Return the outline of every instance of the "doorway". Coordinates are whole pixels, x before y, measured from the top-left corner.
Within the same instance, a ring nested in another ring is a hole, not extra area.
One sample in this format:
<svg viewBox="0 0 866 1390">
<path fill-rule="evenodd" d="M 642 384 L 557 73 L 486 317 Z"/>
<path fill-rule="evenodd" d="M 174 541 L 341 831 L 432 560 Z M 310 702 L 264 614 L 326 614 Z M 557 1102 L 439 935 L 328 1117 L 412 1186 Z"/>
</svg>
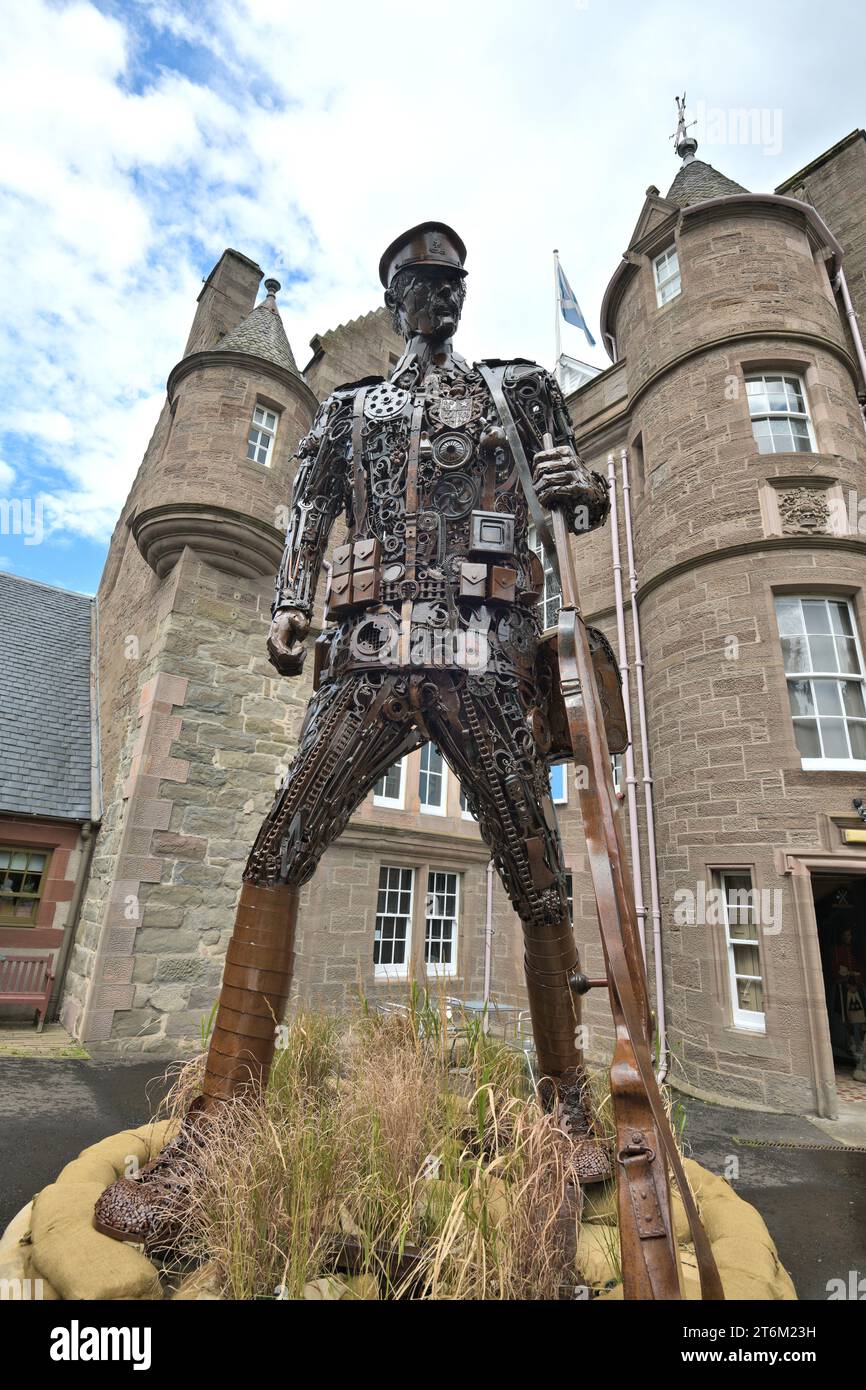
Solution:
<svg viewBox="0 0 866 1390">
<path fill-rule="evenodd" d="M 852 874 L 820 873 L 812 871 L 812 884 L 831 1044 L 835 1068 L 837 1093 L 841 1102 L 866 1102 L 866 1056 L 863 1051 L 866 1040 L 866 875 Z"/>
</svg>

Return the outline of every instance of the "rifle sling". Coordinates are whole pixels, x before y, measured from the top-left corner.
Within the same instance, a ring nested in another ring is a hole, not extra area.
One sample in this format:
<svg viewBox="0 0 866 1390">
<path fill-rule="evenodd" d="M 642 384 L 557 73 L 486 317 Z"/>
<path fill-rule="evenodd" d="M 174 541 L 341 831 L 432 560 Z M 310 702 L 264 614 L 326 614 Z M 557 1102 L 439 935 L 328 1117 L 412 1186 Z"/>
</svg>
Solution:
<svg viewBox="0 0 866 1390">
<path fill-rule="evenodd" d="M 366 525 L 367 499 L 366 481 L 364 476 L 362 435 L 367 387 L 361 387 L 356 392 L 353 405 L 352 440 L 353 496 L 354 532 L 355 536 L 363 536 Z"/>
<path fill-rule="evenodd" d="M 498 412 L 527 503 L 530 519 L 556 577 L 560 578 L 558 556 L 549 517 L 539 500 L 535 489 L 530 466 L 512 413 L 503 389 L 504 368 L 492 368 L 483 363 L 476 366 L 489 390 Z"/>
</svg>

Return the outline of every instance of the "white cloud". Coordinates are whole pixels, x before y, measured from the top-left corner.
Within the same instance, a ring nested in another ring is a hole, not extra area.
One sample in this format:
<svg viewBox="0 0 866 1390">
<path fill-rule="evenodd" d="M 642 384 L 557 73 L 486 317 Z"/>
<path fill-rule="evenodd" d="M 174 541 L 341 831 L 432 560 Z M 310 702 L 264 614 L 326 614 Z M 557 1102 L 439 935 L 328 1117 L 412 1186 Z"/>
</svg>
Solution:
<svg viewBox="0 0 866 1390">
<path fill-rule="evenodd" d="M 748 146 L 700 152 L 749 187 L 770 187 L 857 124 L 860 8 L 840 3 L 836 23 L 825 26 L 812 8 L 765 0 L 761 32 L 773 33 L 774 62 L 768 65 L 749 0 L 688 10 L 670 0 L 621 0 L 577 6 L 570 0 L 438 0 L 435 10 L 413 10 L 397 0 L 328 0 L 288 6 L 281 0 L 211 0 L 208 6 L 141 0 L 63 3 L 31 0 L 5 8 L 0 77 L 0 241 L 8 273 L 0 284 L 0 420 L 20 485 L 42 493 L 55 533 L 107 538 L 154 424 L 166 375 L 182 348 L 201 280 L 227 244 L 238 247 L 284 280 L 283 317 L 301 363 L 311 336 L 380 302 L 376 268 L 383 245 L 410 223 L 432 216 L 453 222 L 469 245 L 470 292 L 459 346 L 469 355 L 527 355 L 551 363 L 553 341 L 552 248 L 555 244 L 591 326 L 651 181 L 665 189 L 677 169 L 667 137 L 675 124 L 674 90 L 714 107 L 757 105 L 783 111 L 783 150 L 773 159 Z M 566 326 L 564 349 L 604 365 L 607 359 Z"/>
</svg>

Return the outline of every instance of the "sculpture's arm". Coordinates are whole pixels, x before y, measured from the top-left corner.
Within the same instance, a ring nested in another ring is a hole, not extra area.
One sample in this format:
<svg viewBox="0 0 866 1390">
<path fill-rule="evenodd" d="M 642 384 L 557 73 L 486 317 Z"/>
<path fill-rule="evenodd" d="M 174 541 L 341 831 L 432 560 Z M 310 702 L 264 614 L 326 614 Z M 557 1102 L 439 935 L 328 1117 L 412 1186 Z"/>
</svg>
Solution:
<svg viewBox="0 0 866 1390">
<path fill-rule="evenodd" d="M 310 619 L 329 535 L 335 519 L 345 506 L 347 499 L 347 464 L 346 435 L 336 442 L 333 428 L 336 416 L 343 413 L 347 402 L 338 393 L 326 398 L 319 410 L 309 434 L 301 441 L 296 455 L 298 466 L 293 487 L 285 547 L 276 579 L 272 616 L 289 610 Z"/>
<path fill-rule="evenodd" d="M 576 488 L 580 495 L 574 494 L 570 529 L 578 534 L 601 526 L 607 519 L 610 509 L 609 485 L 606 478 L 586 465 L 578 452 L 571 421 L 560 386 L 553 376 L 546 374 L 549 380 L 554 428 L 553 432 L 554 444 L 569 450 L 573 458 Z"/>
<path fill-rule="evenodd" d="M 572 425 L 560 387 L 552 375 L 535 364 L 513 364 L 506 378 L 517 422 L 533 465 L 533 478 L 539 499 L 545 507 L 556 507 L 564 512 L 571 532 L 581 534 L 604 524 L 610 508 L 608 481 L 584 463 L 577 450 Z M 551 451 L 544 448 L 544 434 L 552 435 L 554 447 Z"/>
</svg>

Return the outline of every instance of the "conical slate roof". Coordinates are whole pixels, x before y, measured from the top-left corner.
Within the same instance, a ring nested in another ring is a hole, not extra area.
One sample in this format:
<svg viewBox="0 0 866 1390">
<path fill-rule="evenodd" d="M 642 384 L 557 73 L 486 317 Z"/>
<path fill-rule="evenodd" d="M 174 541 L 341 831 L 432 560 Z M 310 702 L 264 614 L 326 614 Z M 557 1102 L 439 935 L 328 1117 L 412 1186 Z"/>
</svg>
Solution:
<svg viewBox="0 0 866 1390">
<path fill-rule="evenodd" d="M 248 316 L 220 341 L 215 349 L 245 353 L 271 362 L 299 375 L 298 370 L 276 303 L 275 295 L 280 286 L 276 280 L 267 280 L 264 285 L 268 291 L 267 298 L 254 308 Z"/>
<path fill-rule="evenodd" d="M 667 199 L 682 208 L 711 199 L 738 193 L 746 193 L 748 190 L 718 171 L 711 165 L 694 158 L 683 163 L 668 191 Z"/>
</svg>

